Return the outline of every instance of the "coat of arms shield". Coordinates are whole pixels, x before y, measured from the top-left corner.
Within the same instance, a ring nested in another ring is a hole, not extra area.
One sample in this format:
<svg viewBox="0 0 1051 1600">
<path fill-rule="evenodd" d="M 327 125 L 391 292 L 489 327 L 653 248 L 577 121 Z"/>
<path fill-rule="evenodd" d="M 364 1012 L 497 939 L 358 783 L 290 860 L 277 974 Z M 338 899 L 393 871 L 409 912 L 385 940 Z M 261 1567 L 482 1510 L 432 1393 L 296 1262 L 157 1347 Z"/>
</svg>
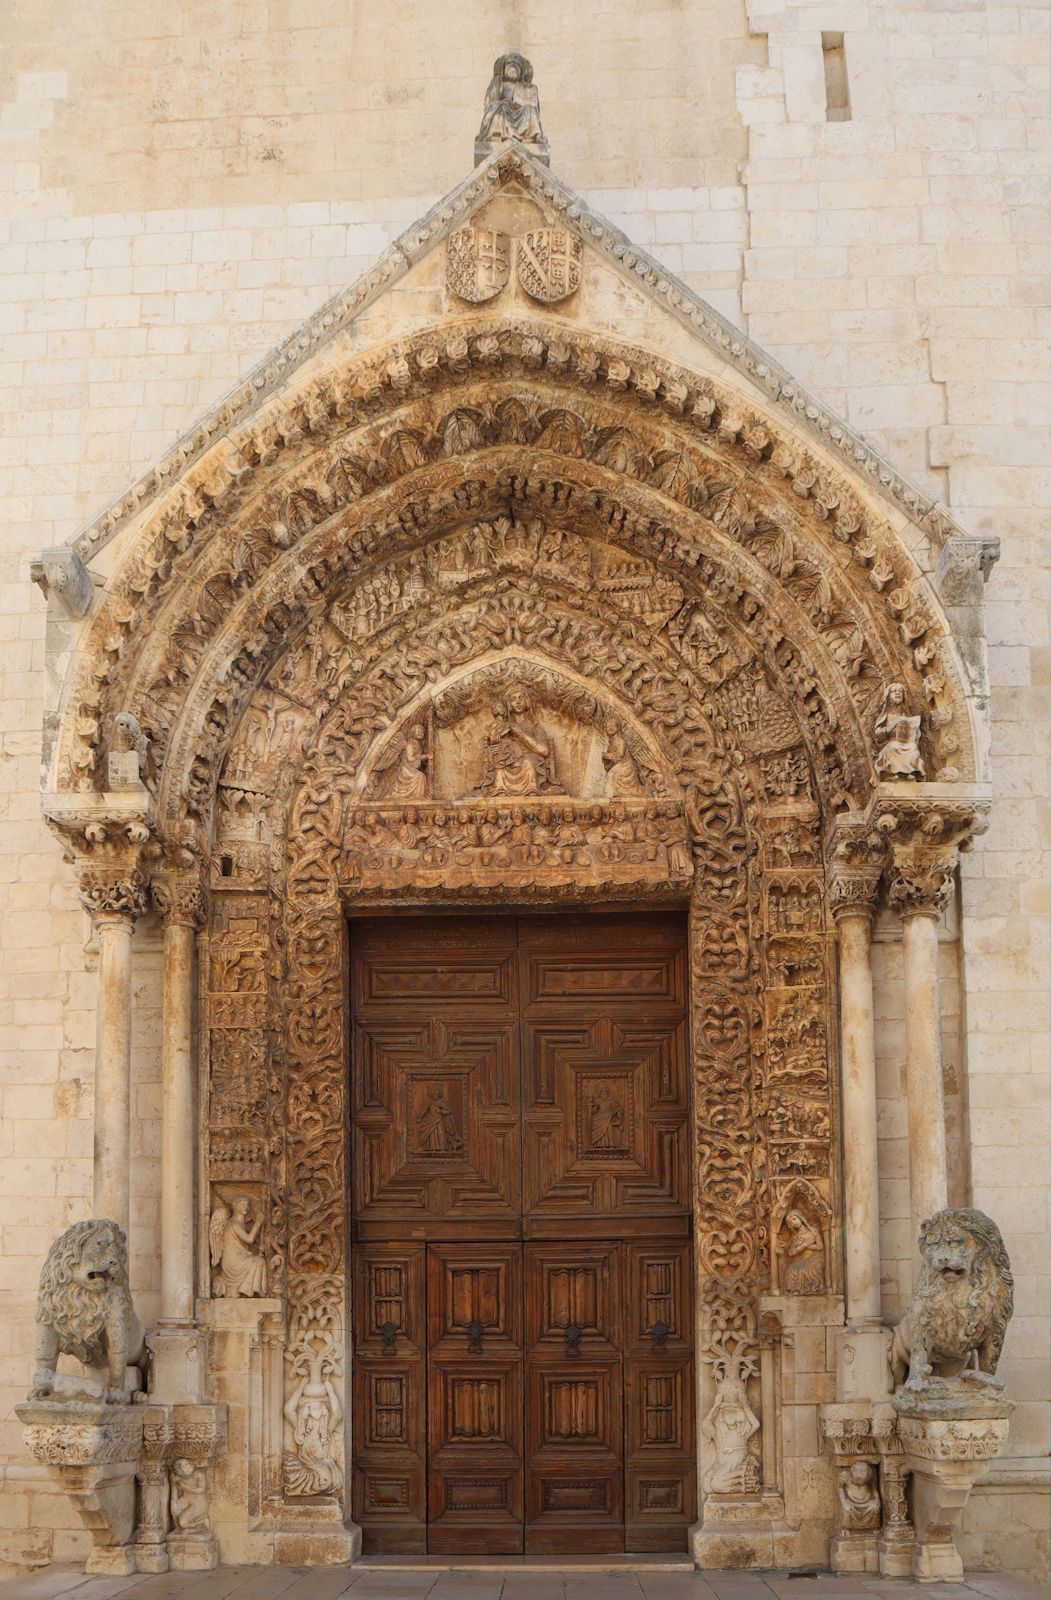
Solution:
<svg viewBox="0 0 1051 1600">
<path fill-rule="evenodd" d="M 551 228 L 530 231 L 524 234 L 519 242 L 517 268 L 520 283 L 527 294 L 536 301 L 555 303 L 566 298 L 578 288 L 581 280 L 582 244 L 579 238 L 567 229 Z"/>
<path fill-rule="evenodd" d="M 452 233 L 447 240 L 446 282 L 449 290 L 459 298 L 472 303 L 482 303 L 495 297 L 507 283 L 510 270 L 510 241 L 506 234 L 491 229 L 467 227 Z"/>
</svg>

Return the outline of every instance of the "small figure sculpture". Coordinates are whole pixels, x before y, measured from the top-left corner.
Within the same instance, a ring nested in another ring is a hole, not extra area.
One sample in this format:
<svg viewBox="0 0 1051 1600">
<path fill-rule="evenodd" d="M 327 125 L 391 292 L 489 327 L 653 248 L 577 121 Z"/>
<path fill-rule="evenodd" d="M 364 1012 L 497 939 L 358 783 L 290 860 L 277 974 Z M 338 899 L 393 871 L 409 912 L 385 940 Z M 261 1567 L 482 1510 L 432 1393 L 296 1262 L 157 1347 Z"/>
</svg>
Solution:
<svg viewBox="0 0 1051 1600">
<path fill-rule="evenodd" d="M 494 62 L 493 75 L 487 90 L 482 120 L 475 143 L 475 161 L 476 165 L 507 140 L 516 139 L 530 147 L 533 152 L 546 162 L 549 155 L 549 147 L 541 128 L 538 91 L 533 84 L 533 69 L 531 63 L 516 51 L 501 56 Z"/>
<path fill-rule="evenodd" d="M 213 1295 L 230 1298 L 265 1296 L 267 1289 L 267 1272 L 265 1260 L 251 1249 L 259 1235 L 263 1217 L 250 1224 L 251 1198 L 244 1193 L 234 1197 L 229 1207 L 220 1195 L 211 1216 L 209 1230 L 211 1264 L 216 1270 L 213 1276 Z"/>
<path fill-rule="evenodd" d="M 129 712 L 121 712 L 113 718 L 108 767 L 108 786 L 114 790 L 137 789 L 152 780 L 150 742 L 136 717 Z"/>
<path fill-rule="evenodd" d="M 332 1435 L 342 1416 L 342 1407 L 331 1377 L 331 1358 L 324 1351 L 306 1356 L 308 1372 L 300 1378 L 284 1407 L 284 1416 L 291 1429 L 293 1448 L 284 1455 L 284 1474 L 287 1490 L 294 1495 L 336 1494 L 342 1488 L 343 1474 L 332 1454 Z"/>
<path fill-rule="evenodd" d="M 389 792 L 390 798 L 403 801 L 416 801 L 428 798 L 427 758 L 425 752 L 425 730 L 422 724 L 413 724 L 402 748 L 400 759 Z"/>
<path fill-rule="evenodd" d="M 519 796 L 558 792 L 551 741 L 541 726 L 532 720 L 532 703 L 526 690 L 518 686 L 493 705 L 493 717 L 486 739 L 483 774 L 479 787 L 487 795 Z"/>
<path fill-rule="evenodd" d="M 737 1357 L 718 1361 L 715 1366 L 716 1380 L 715 1401 L 702 1422 L 701 1433 L 714 1447 L 715 1459 L 704 1475 L 703 1487 L 706 1493 L 754 1493 L 758 1487 L 760 1475 L 759 1463 L 749 1450 L 749 1441 L 759 1431 L 760 1423 L 748 1401 L 745 1380 L 755 1369 L 748 1358 Z"/>
<path fill-rule="evenodd" d="M 798 1294 L 821 1294 L 825 1293 L 824 1250 L 821 1235 L 799 1210 L 793 1209 L 786 1213 L 778 1241 L 781 1258 L 780 1284 L 783 1292 Z"/>
<path fill-rule="evenodd" d="M 881 1524 L 881 1501 L 875 1468 L 870 1462 L 855 1461 L 840 1468 L 840 1479 L 838 1487 L 842 1526 L 846 1532 L 864 1532 L 878 1529 Z"/>
<path fill-rule="evenodd" d="M 1013 1312 L 1013 1281 L 1008 1257 L 997 1225 L 981 1211 L 968 1208 L 946 1208 L 922 1223 L 920 1230 L 920 1273 L 915 1292 L 894 1335 L 891 1354 L 895 1390 L 918 1395 L 934 1390 L 943 1393 L 951 1386 L 961 1393 L 975 1393 L 977 1385 L 998 1395 L 1003 1387 L 995 1375 L 1008 1323 Z"/>
<path fill-rule="evenodd" d="M 607 747 L 602 757 L 603 767 L 606 773 L 609 796 L 615 798 L 636 796 L 643 792 L 638 767 L 625 739 L 619 722 L 611 717 L 606 724 Z"/>
<path fill-rule="evenodd" d="M 177 1531 L 181 1533 L 208 1531 L 210 1526 L 207 1499 L 207 1473 L 204 1467 L 195 1465 L 186 1458 L 179 1458 L 172 1463 L 170 1508 L 172 1520 Z"/>
<path fill-rule="evenodd" d="M 624 1115 L 622 1103 L 612 1093 L 608 1084 L 599 1082 L 589 1100 L 590 1124 L 590 1143 L 593 1150 L 615 1150 L 623 1148 L 623 1125 Z"/>
<path fill-rule="evenodd" d="M 29 1400 L 50 1398 L 102 1400 L 113 1405 L 127 1402 L 126 1367 L 139 1365 L 144 1354 L 142 1326 L 132 1307 L 128 1275 L 127 1241 L 122 1229 L 110 1220 L 94 1219 L 73 1224 L 51 1246 L 41 1272 L 37 1308 L 36 1369 Z M 88 1379 L 55 1374 L 59 1354 L 72 1355 L 90 1370 Z"/>
<path fill-rule="evenodd" d="M 925 768 L 919 749 L 921 718 L 907 714 L 905 686 L 898 681 L 886 685 L 880 709 L 873 725 L 873 736 L 878 749 L 875 761 L 877 777 L 889 779 L 924 779 Z"/>
<path fill-rule="evenodd" d="M 463 1139 L 458 1129 L 448 1091 L 444 1084 L 437 1084 L 432 1087 L 426 1104 L 417 1119 L 417 1149 L 419 1154 L 426 1156 L 445 1156 L 459 1154 L 463 1148 Z"/>
</svg>

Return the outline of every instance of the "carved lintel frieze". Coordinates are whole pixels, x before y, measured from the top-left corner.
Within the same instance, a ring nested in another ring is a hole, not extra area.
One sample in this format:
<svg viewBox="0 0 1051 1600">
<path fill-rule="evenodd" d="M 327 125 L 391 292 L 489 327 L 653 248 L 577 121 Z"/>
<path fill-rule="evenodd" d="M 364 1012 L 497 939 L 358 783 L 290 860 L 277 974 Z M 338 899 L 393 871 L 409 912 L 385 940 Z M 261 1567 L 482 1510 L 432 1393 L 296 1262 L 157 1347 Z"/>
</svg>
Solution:
<svg viewBox="0 0 1051 1600">
<path fill-rule="evenodd" d="M 78 619 L 86 615 L 95 591 L 92 576 L 76 551 L 70 545 L 45 548 L 30 564 L 30 577 L 48 599 L 54 596 L 68 617 Z"/>
</svg>

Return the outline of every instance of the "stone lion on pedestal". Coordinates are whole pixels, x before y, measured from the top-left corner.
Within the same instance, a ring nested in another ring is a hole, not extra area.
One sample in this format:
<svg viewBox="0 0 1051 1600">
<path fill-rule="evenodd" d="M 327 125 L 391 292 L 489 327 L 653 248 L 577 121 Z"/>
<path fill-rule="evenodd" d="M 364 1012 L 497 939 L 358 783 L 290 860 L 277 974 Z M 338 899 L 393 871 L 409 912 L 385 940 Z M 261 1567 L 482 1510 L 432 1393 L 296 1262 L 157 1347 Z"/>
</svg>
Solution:
<svg viewBox="0 0 1051 1600">
<path fill-rule="evenodd" d="M 123 1230 L 111 1220 L 94 1219 L 75 1223 L 52 1243 L 41 1272 L 37 1309 L 36 1371 L 28 1399 L 73 1399 L 122 1403 L 126 1400 L 125 1369 L 139 1364 L 144 1354 L 142 1327 L 133 1309 L 129 1284 L 127 1242 Z M 71 1355 L 99 1375 L 79 1378 L 55 1374 L 59 1354 Z"/>
<path fill-rule="evenodd" d="M 931 1379 L 967 1380 L 999 1391 L 1001 1386 L 995 1375 L 1013 1305 L 1013 1281 L 1009 1261 L 998 1226 L 986 1215 L 977 1209 L 946 1208 L 922 1223 L 920 1230 L 921 1269 L 916 1290 L 894 1335 L 891 1354 L 895 1390 L 918 1392 L 931 1388 Z M 976 1369 L 968 1366 L 974 1356 Z"/>
</svg>

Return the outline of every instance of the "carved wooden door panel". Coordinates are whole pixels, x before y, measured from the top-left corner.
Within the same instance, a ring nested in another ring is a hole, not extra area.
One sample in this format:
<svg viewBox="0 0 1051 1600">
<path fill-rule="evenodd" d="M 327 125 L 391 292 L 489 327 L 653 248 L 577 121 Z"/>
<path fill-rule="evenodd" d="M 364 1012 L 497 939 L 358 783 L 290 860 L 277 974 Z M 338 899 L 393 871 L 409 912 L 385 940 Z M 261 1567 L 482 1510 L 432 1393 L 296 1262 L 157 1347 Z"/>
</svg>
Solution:
<svg viewBox="0 0 1051 1600">
<path fill-rule="evenodd" d="M 692 1253 L 689 1242 L 635 1243 L 624 1245 L 626 1290 L 624 1298 L 625 1418 L 625 1548 L 637 1551 L 682 1549 L 695 1514 L 696 1476 L 693 1338 Z"/>
<path fill-rule="evenodd" d="M 425 1420 L 426 1389 L 425 1246 L 410 1244 L 386 1246 L 367 1244 L 357 1248 L 354 1278 L 354 1394 L 353 1501 L 355 1519 L 360 1522 L 373 1549 L 399 1553 L 426 1552 L 426 1453 Z"/>
<path fill-rule="evenodd" d="M 685 956 L 680 928 L 672 919 L 603 917 L 577 920 L 523 919 L 519 938 L 523 1011 L 523 1202 L 527 1236 L 550 1235 L 553 1230 L 605 1236 L 682 1229 L 690 1207 L 690 1170 L 687 1126 Z"/>
<path fill-rule="evenodd" d="M 528 1245 L 526 1254 L 527 1394 L 526 1431 L 527 1471 L 526 1550 L 539 1553 L 604 1552 L 623 1550 L 623 1376 L 621 1329 L 623 1287 L 619 1245 L 578 1243 Z"/>
<path fill-rule="evenodd" d="M 433 1223 L 470 1222 L 470 1236 L 515 1237 L 520 1220 L 519 1064 L 514 925 L 512 921 L 447 919 L 442 922 L 365 923 L 355 927 L 353 977 L 354 1214 L 358 1237 L 390 1238 L 393 1224 L 433 1236 Z"/>
<path fill-rule="evenodd" d="M 433 1554 L 522 1552 L 522 1290 L 520 1245 L 436 1244 L 428 1249 L 428 1548 Z"/>
</svg>

